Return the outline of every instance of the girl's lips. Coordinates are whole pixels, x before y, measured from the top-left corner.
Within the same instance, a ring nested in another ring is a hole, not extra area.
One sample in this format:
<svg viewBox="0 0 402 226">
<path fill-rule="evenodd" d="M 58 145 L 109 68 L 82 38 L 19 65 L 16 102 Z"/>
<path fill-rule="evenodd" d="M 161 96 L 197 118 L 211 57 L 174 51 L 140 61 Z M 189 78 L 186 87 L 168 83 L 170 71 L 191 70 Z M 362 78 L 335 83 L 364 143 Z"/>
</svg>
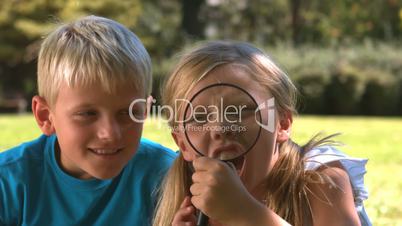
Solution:
<svg viewBox="0 0 402 226">
<path fill-rule="evenodd" d="M 238 175 L 241 175 L 242 171 L 243 171 L 245 159 L 244 154 L 245 154 L 244 149 L 242 146 L 236 143 L 231 143 L 229 144 L 220 146 L 212 151 L 212 156 L 213 158 L 217 158 L 224 162 L 231 163 L 230 165 L 233 165 Z"/>
<path fill-rule="evenodd" d="M 221 146 L 215 149 L 211 152 L 213 158 L 217 158 L 223 161 L 234 159 L 235 159 L 241 155 L 243 154 L 243 150 L 242 146 L 234 143 L 235 144 L 230 144 Z"/>
</svg>

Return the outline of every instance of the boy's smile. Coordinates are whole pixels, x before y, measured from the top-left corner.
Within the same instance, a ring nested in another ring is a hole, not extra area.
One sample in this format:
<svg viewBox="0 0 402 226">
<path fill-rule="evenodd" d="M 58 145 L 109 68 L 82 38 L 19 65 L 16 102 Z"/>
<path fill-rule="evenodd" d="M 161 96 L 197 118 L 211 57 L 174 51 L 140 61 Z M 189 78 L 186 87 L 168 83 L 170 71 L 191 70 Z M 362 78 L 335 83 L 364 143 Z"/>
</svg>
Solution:
<svg viewBox="0 0 402 226">
<path fill-rule="evenodd" d="M 114 155 L 123 149 L 121 148 L 117 149 L 113 148 L 113 149 L 95 148 L 90 148 L 88 149 L 96 154 L 103 156 L 110 156 Z"/>
<path fill-rule="evenodd" d="M 50 108 L 50 113 L 49 118 L 56 134 L 58 138 L 58 161 L 62 169 L 69 174 L 78 178 L 85 179 L 93 178 L 104 179 L 112 178 L 120 173 L 123 168 L 134 155 L 138 147 L 143 124 L 132 121 L 128 112 L 131 101 L 137 98 L 143 98 L 140 92 L 126 85 L 121 86 L 117 91 L 112 94 L 103 90 L 100 85 L 96 84 L 85 87 L 77 87 L 71 88 L 64 84 L 59 91 L 55 105 Z M 137 104 L 132 112 L 139 117 L 146 114 L 146 106 Z"/>
</svg>

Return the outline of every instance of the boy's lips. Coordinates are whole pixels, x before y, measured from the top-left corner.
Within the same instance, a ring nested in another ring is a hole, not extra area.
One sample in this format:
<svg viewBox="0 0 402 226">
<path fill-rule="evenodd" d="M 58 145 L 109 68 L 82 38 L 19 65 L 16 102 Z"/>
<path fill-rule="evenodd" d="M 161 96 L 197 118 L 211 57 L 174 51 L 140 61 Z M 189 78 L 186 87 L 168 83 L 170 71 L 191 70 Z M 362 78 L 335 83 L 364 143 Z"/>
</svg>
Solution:
<svg viewBox="0 0 402 226">
<path fill-rule="evenodd" d="M 109 155 L 113 155 L 121 151 L 124 148 L 88 148 L 90 151 L 97 155 L 101 155 L 105 156 Z"/>
</svg>

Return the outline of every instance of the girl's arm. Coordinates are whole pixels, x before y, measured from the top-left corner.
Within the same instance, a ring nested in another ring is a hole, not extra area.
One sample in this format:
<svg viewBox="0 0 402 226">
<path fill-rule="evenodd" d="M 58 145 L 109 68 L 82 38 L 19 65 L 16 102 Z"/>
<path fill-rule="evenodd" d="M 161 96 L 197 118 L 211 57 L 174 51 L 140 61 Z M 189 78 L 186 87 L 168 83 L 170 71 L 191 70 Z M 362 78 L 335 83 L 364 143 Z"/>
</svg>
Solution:
<svg viewBox="0 0 402 226">
<path fill-rule="evenodd" d="M 254 208 L 245 209 L 245 212 L 247 212 L 247 216 L 239 219 L 240 220 L 235 221 L 231 224 L 227 224 L 229 225 L 238 226 L 253 226 L 257 225 L 266 226 L 291 226 L 291 225 L 266 206 L 260 203 L 258 203 L 259 207 L 255 206 Z"/>
<path fill-rule="evenodd" d="M 311 193 L 309 193 L 309 199 L 312 211 L 313 226 L 360 226 L 360 221 L 357 212 L 355 208 L 352 187 L 347 173 L 340 162 L 334 162 L 326 165 L 329 167 L 322 167 L 318 170 L 329 176 L 338 187 L 334 187 L 327 184 L 310 184 Z"/>
</svg>

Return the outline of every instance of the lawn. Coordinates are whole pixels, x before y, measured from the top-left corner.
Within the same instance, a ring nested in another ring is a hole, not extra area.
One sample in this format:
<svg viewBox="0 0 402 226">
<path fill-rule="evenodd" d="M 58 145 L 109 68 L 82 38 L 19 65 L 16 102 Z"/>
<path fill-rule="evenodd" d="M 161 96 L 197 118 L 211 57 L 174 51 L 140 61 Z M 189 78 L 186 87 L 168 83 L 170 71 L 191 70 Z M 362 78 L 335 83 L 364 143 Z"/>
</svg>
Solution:
<svg viewBox="0 0 402 226">
<path fill-rule="evenodd" d="M 301 116 L 295 119 L 293 127 L 293 136 L 295 141 L 302 144 L 308 140 L 315 133 L 322 131 L 328 134 L 342 132 L 339 140 L 347 145 L 340 148 L 347 153 L 356 157 L 368 158 L 369 160 L 367 167 L 366 183 L 370 193 L 370 196 L 365 206 L 374 225 L 383 226 L 402 225 L 402 177 L 397 175 L 402 172 L 402 118 L 362 117 L 341 117 Z M 24 141 L 32 139 L 38 136 L 41 132 L 36 127 L 34 119 L 29 115 L 18 116 L 4 115 L 0 115 L 0 152 Z M 148 120 L 145 126 L 143 136 L 154 140 L 174 149 L 177 149 L 169 134 L 169 130 L 162 120 Z"/>
</svg>

